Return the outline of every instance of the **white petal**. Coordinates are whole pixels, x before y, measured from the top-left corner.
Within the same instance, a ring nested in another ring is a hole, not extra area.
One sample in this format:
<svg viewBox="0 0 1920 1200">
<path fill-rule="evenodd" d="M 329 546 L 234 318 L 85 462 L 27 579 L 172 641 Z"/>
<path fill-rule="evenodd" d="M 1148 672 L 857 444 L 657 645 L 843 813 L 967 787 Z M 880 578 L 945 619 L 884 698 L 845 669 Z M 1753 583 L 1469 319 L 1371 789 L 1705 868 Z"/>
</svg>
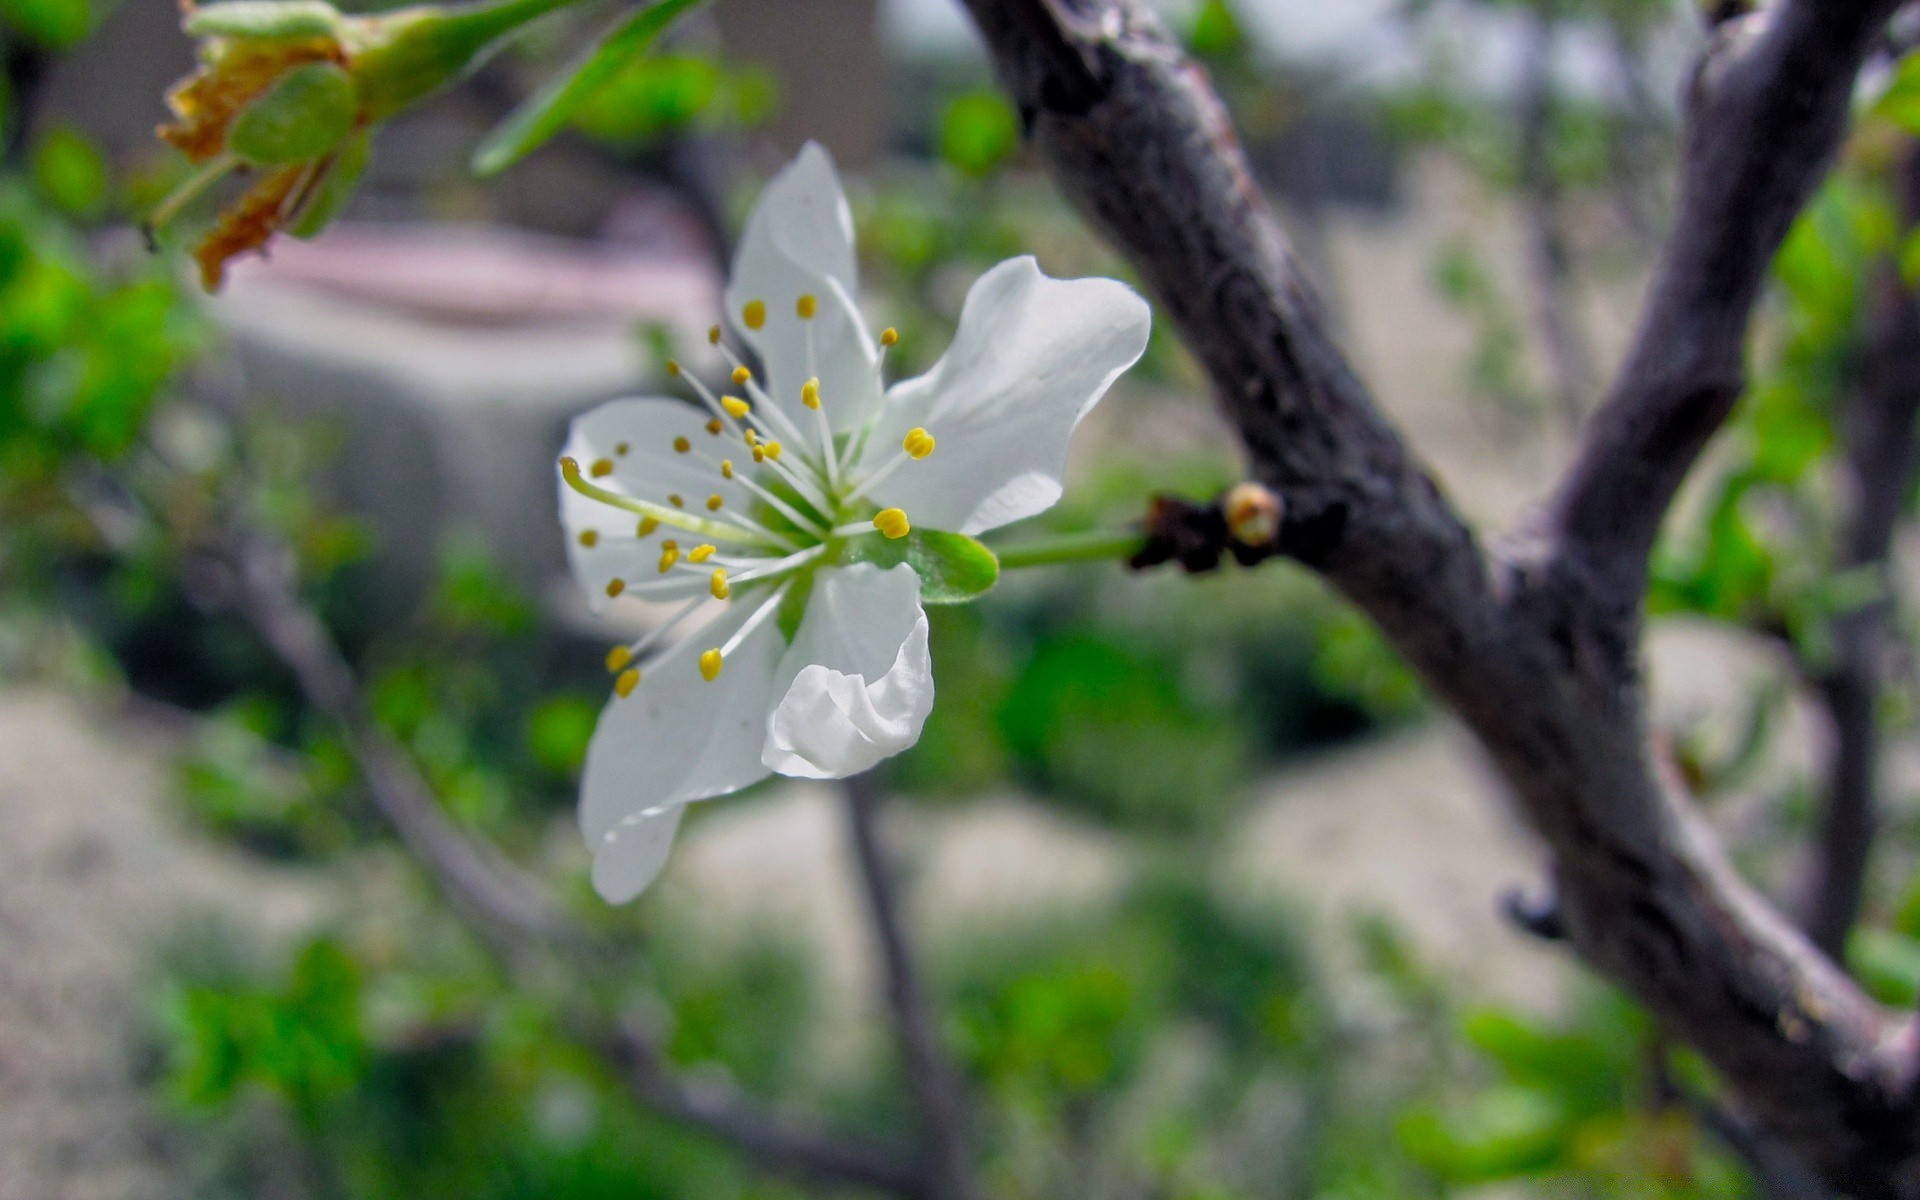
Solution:
<svg viewBox="0 0 1920 1200">
<path fill-rule="evenodd" d="M 610 903 L 619 904 L 635 898 L 653 882 L 664 866 L 686 806 L 682 804 L 673 804 L 632 814 L 605 834 L 592 860 L 591 878 L 597 892 Z"/>
<path fill-rule="evenodd" d="M 753 497 L 735 482 L 726 480 L 709 460 L 742 456 L 745 449 L 732 439 L 708 433 L 706 411 L 679 401 L 660 398 L 636 398 L 606 402 L 575 420 L 564 452 L 589 472 L 598 461 L 612 464 L 612 473 L 589 480 L 611 491 L 665 505 L 678 496 L 687 512 L 704 517 L 709 496 L 720 495 L 724 511 L 749 512 Z M 610 580 L 620 578 L 633 595 L 662 600 L 701 594 L 708 586 L 707 576 L 683 571 L 663 578 L 657 569 L 663 539 L 676 539 L 684 552 L 699 542 L 698 536 L 663 527 L 644 539 L 637 537 L 638 516 L 573 491 L 563 480 L 559 484 L 561 521 L 566 531 L 570 565 L 591 606 L 598 612 L 610 602 L 607 589 Z M 675 451 L 676 438 L 690 445 L 686 454 Z M 593 546 L 582 544 L 581 533 L 591 531 Z"/>
<path fill-rule="evenodd" d="M 773 695 L 780 699 L 770 718 L 762 761 L 780 774 L 811 778 L 840 778 L 859 773 L 916 743 L 933 703 L 934 691 L 928 644 L 928 622 L 920 603 L 918 575 L 905 564 L 887 570 L 865 564 L 819 572 L 803 620 L 780 668 Z"/>
<path fill-rule="evenodd" d="M 1148 304 L 1127 286 L 1108 279 L 1055 280 L 1043 274 L 1031 256 L 1003 261 L 981 277 L 968 294 L 953 345 L 929 373 L 891 388 L 863 465 L 873 470 L 898 450 L 908 430 L 924 426 L 938 442 L 930 458 L 903 466 L 871 494 L 881 506 L 903 508 L 916 526 L 975 534 L 1042 512 L 1060 497 L 1071 433 L 1118 376 L 1136 362 L 1146 347 L 1151 318 Z"/>
<path fill-rule="evenodd" d="M 720 645 L 755 610 L 754 602 L 736 602 L 724 616 L 644 667 L 641 682 L 629 697 L 610 699 L 589 744 L 581 788 L 580 826 L 595 859 L 595 885 L 610 901 L 621 902 L 645 887 L 666 851 L 654 841 L 671 838 L 672 828 L 663 821 L 686 803 L 742 789 L 769 773 L 761 761 L 774 678 L 784 644 L 774 620 L 763 623 L 727 658 L 717 680 L 701 678 L 697 661 L 704 650 Z"/>
<path fill-rule="evenodd" d="M 748 221 L 737 253 L 725 300 L 731 323 L 760 358 L 768 391 L 789 414 L 807 421 L 801 429 L 812 430 L 812 418 L 799 399 L 806 379 L 819 377 L 824 408 L 839 432 L 863 422 L 879 402 L 878 351 L 857 310 L 858 280 L 851 212 L 831 159 L 822 147 L 809 142 L 797 158 L 770 183 Z M 760 330 L 746 329 L 741 314 L 752 300 L 766 305 L 766 321 Z M 795 305 L 803 294 L 816 298 L 817 314 L 810 322 L 799 318 Z"/>
</svg>

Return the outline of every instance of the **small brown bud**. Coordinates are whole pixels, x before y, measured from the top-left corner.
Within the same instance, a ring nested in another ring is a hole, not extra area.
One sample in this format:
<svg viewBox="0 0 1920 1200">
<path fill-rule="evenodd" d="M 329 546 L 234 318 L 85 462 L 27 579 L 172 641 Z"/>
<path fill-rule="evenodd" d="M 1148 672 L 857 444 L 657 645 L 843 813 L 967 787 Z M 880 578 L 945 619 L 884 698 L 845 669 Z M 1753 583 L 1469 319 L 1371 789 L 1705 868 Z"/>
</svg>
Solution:
<svg viewBox="0 0 1920 1200">
<path fill-rule="evenodd" d="M 1235 542 L 1247 547 L 1262 548 L 1271 546 L 1278 536 L 1283 512 L 1283 502 L 1277 494 L 1259 483 L 1242 482 L 1229 489 L 1221 499 L 1220 504 L 1230 535 Z"/>
</svg>

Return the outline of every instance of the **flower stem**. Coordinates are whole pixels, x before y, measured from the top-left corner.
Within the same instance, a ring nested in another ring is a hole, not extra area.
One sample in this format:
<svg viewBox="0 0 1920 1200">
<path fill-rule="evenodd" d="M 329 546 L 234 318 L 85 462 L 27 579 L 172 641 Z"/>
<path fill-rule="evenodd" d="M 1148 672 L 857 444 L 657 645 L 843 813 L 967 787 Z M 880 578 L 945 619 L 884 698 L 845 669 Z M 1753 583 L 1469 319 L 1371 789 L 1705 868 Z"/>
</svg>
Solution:
<svg viewBox="0 0 1920 1200">
<path fill-rule="evenodd" d="M 1145 545 L 1145 535 L 1137 529 L 1098 530 L 1042 537 L 991 548 L 1004 569 L 1130 557 Z"/>
</svg>

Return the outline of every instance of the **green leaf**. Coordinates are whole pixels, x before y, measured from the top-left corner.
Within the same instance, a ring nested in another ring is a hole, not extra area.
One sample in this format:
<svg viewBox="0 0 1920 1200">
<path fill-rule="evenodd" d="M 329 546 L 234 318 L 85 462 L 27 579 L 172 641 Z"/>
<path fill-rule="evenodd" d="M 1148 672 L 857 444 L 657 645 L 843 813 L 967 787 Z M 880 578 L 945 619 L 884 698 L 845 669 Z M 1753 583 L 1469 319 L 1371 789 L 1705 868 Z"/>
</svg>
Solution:
<svg viewBox="0 0 1920 1200">
<path fill-rule="evenodd" d="M 563 128 L 583 103 L 638 56 L 644 54 L 673 21 L 704 0 L 661 0 L 619 21 L 573 68 L 547 83 L 486 137 L 473 156 L 472 169 L 481 176 L 494 175 L 522 158 Z"/>
<path fill-rule="evenodd" d="M 358 108 L 355 85 L 345 70 L 331 63 L 312 62 L 292 68 L 242 111 L 229 132 L 228 148 L 249 162 L 262 165 L 288 164 L 317 158 L 334 150 L 351 134 Z"/>
<path fill-rule="evenodd" d="M 192 10 L 183 23 L 184 31 L 194 37 L 226 36 L 264 38 L 289 38 L 337 36 L 342 16 L 332 5 L 315 0 L 229 0 L 229 2 L 204 5 Z"/>
<path fill-rule="evenodd" d="M 93 14 L 89 0 L 0 0 L 0 14 L 6 24 L 40 45 L 52 49 L 64 49 L 74 45 L 86 37 L 93 25 Z"/>
<path fill-rule="evenodd" d="M 340 212 L 356 187 L 366 167 L 370 152 L 371 134 L 364 131 L 350 139 L 341 146 L 332 164 L 290 231 L 296 238 L 308 239 L 317 236 Z"/>
<path fill-rule="evenodd" d="M 1246 35 L 1237 14 L 1227 0 L 1203 0 L 1193 17 L 1188 32 L 1188 46 L 1195 54 L 1205 57 L 1223 57 L 1241 52 L 1246 46 Z"/>
<path fill-rule="evenodd" d="M 906 537 L 897 539 L 875 536 L 862 537 L 849 544 L 848 560 L 889 567 L 905 562 L 919 573 L 922 603 L 937 605 L 965 603 L 978 598 L 992 588 L 999 578 L 999 562 L 990 549 L 972 537 L 948 532 L 912 530 Z"/>
<path fill-rule="evenodd" d="M 1871 114 L 1891 121 L 1909 133 L 1920 133 L 1920 55 L 1910 55 L 1901 61 L 1892 81 L 1870 110 Z"/>
<path fill-rule="evenodd" d="M 1017 113 L 997 91 L 983 88 L 957 96 L 947 107 L 941 120 L 940 145 L 942 158 L 963 173 L 975 177 L 987 176 L 1019 150 L 1021 130 Z"/>
<path fill-rule="evenodd" d="M 1889 930 L 1865 927 L 1855 930 L 1848 940 L 1846 951 L 1847 963 L 1868 990 L 1883 1003 L 1911 1008 L 1920 997 L 1920 942 Z"/>
<path fill-rule="evenodd" d="M 35 147 L 32 158 L 32 171 L 36 186 L 56 207 L 73 216 L 88 217 L 97 215 L 105 205 L 109 184 L 109 172 L 104 157 L 86 137 L 70 127 L 62 126 L 48 131 Z"/>
</svg>

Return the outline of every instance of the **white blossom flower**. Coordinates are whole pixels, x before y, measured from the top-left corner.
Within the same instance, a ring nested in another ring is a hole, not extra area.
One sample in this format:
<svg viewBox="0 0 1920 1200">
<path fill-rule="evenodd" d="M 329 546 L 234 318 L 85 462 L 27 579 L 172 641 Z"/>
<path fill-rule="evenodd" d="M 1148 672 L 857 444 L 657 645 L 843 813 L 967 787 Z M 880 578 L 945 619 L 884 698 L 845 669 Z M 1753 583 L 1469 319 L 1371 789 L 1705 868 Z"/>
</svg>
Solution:
<svg viewBox="0 0 1920 1200">
<path fill-rule="evenodd" d="M 957 599 L 945 569 L 983 563 L 990 586 L 992 557 L 965 538 L 1040 513 L 1059 499 L 1070 434 L 1116 378 L 1145 351 L 1149 306 L 1128 287 L 1107 279 L 1052 280 L 1027 256 L 998 264 L 968 293 L 953 346 L 926 375 L 885 388 L 882 364 L 895 332 L 871 336 L 859 311 L 851 214 L 829 156 L 812 144 L 771 183 L 748 223 L 725 296 L 728 321 L 746 356 L 719 326 L 709 336 L 733 364 L 732 387 L 719 394 L 669 363 L 699 402 L 646 397 L 609 402 L 576 420 L 562 460 L 560 498 L 573 572 L 597 609 L 626 596 L 681 604 L 654 632 L 608 656 L 617 684 L 588 749 L 579 814 L 599 892 L 613 903 L 637 896 L 662 867 L 686 803 L 739 790 L 770 774 L 831 779 L 857 774 L 915 743 L 934 694 L 923 600 Z M 679 628 L 720 607 L 697 633 L 674 640 Z"/>
</svg>

